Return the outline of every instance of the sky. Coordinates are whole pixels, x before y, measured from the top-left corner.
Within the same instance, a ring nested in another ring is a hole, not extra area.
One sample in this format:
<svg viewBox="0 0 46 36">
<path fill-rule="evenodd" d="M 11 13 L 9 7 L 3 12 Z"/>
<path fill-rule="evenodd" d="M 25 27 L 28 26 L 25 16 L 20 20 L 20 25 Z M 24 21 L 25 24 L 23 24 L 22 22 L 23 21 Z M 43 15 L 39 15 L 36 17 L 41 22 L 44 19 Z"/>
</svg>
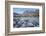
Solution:
<svg viewBox="0 0 46 36">
<path fill-rule="evenodd" d="M 25 12 L 23 11 L 29 10 L 30 11 L 34 11 L 35 13 L 36 8 L 13 8 L 13 12 L 15 13 L 22 14 Z"/>
</svg>

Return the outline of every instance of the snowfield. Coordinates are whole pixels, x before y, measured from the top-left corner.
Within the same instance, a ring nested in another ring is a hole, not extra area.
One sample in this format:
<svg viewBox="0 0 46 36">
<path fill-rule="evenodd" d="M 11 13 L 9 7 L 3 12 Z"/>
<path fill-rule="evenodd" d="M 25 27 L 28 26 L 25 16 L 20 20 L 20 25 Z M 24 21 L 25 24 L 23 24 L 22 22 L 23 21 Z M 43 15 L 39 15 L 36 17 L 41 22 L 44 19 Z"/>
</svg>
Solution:
<svg viewBox="0 0 46 36">
<path fill-rule="evenodd" d="M 14 28 L 18 28 L 29 27 L 39 27 L 39 17 L 14 17 L 13 22 L 13 26 Z"/>
</svg>

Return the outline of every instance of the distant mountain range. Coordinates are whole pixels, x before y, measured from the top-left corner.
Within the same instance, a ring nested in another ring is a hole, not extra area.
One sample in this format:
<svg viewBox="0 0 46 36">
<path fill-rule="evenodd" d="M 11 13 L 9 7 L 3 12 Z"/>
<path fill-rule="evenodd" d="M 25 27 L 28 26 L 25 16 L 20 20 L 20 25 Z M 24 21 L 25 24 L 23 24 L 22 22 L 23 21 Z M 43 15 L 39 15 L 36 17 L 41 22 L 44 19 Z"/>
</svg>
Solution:
<svg viewBox="0 0 46 36">
<path fill-rule="evenodd" d="M 27 10 L 23 12 L 25 13 L 39 13 L 39 10 L 35 9 L 37 10 Z"/>
<path fill-rule="evenodd" d="M 14 16 L 38 16 L 39 14 L 39 10 L 32 11 L 34 10 L 30 11 L 32 10 L 27 10 L 26 12 L 25 10 L 23 14 L 13 13 Z"/>
</svg>

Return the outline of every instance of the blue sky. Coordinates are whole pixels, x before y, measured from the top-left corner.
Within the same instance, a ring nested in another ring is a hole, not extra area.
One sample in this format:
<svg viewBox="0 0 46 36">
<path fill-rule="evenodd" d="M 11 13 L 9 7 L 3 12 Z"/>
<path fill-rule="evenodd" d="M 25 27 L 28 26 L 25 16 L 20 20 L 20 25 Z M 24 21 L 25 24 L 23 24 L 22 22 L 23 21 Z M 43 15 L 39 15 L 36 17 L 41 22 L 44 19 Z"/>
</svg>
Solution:
<svg viewBox="0 0 46 36">
<path fill-rule="evenodd" d="M 23 14 L 23 12 L 27 10 L 34 11 L 37 9 L 35 8 L 13 8 L 13 12 L 16 13 Z"/>
</svg>

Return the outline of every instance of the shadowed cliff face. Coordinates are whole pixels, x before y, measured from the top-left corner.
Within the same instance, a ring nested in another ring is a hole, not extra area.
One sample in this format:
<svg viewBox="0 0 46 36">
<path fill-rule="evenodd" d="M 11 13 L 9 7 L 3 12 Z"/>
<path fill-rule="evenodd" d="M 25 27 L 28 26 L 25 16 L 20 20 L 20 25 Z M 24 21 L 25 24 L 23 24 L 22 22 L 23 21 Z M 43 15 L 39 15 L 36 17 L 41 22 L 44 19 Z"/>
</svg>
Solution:
<svg viewBox="0 0 46 36">
<path fill-rule="evenodd" d="M 39 25 L 39 17 L 15 17 L 14 20 L 13 27 L 17 28 L 28 27 L 38 27 Z"/>
</svg>

